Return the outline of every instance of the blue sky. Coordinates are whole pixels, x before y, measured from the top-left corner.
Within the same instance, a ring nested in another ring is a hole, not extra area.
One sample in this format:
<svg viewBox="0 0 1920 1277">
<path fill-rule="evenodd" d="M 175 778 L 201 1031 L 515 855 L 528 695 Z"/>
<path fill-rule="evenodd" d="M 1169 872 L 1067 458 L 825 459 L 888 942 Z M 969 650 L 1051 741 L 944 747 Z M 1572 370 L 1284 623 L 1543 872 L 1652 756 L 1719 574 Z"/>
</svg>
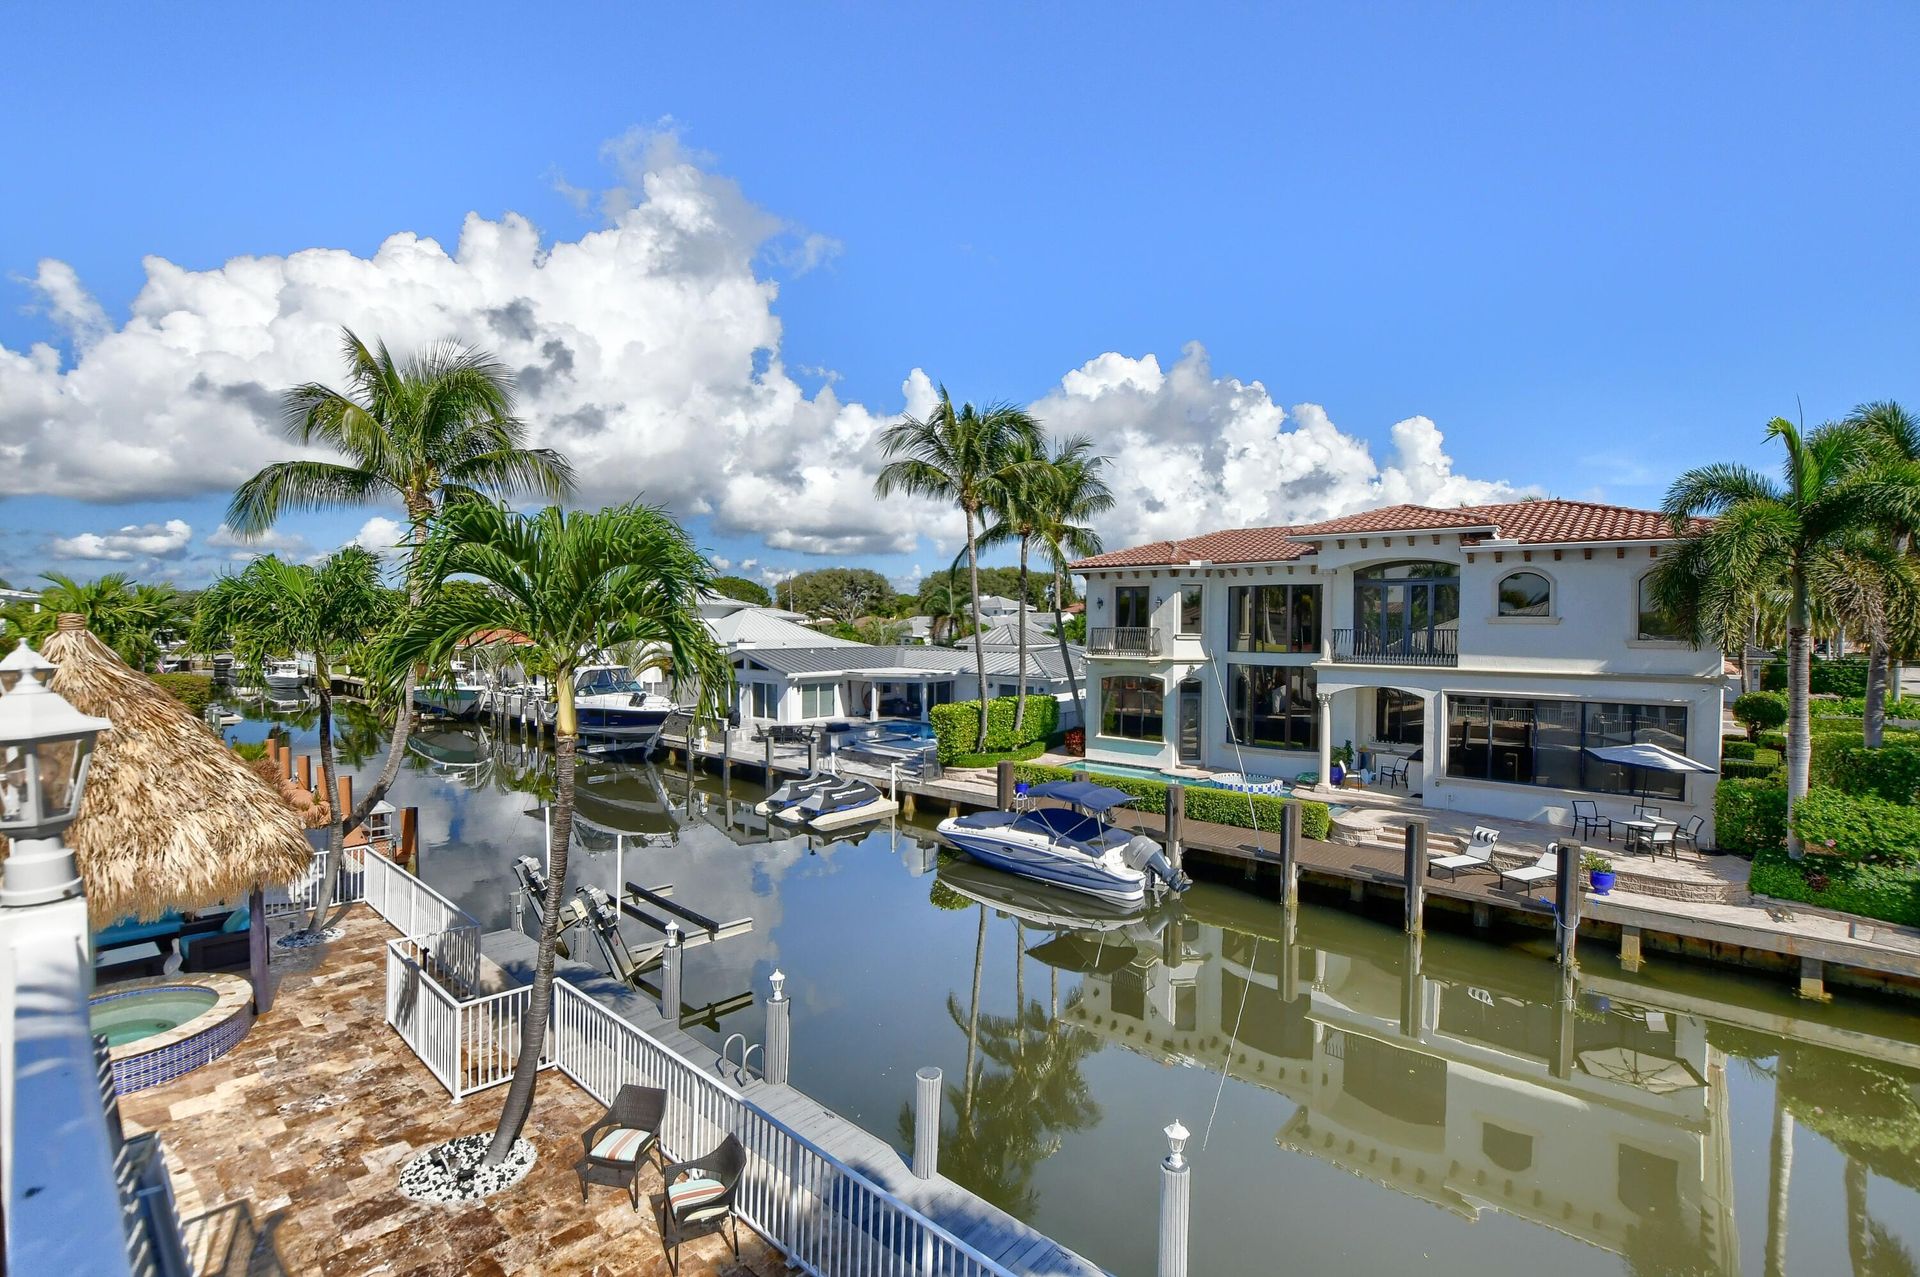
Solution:
<svg viewBox="0 0 1920 1277">
<path fill-rule="evenodd" d="M 1109 541 L 1318 513 L 1378 497 L 1468 501 L 1519 489 L 1651 505 L 1679 469 L 1713 459 L 1767 460 L 1759 434 L 1776 413 L 1820 419 L 1874 397 L 1920 402 L 1920 245 L 1911 62 L 1920 14 L 1910 6 L 1749 6 L 1343 6 L 1315 14 L 1205 4 L 1173 8 L 849 6 L 362 10 L 311 7 L 6 9 L 0 164 L 11 180 L 0 219 L 0 465 L 0 575 L 23 579 L 44 568 L 204 577 L 240 550 L 214 544 L 231 470 L 268 453 L 258 390 L 337 374 L 331 327 L 361 317 L 385 333 L 478 339 L 518 289 L 539 300 L 522 367 L 560 333 L 575 389 L 528 405 L 535 427 L 582 448 L 601 500 L 645 491 L 689 515 L 717 554 L 758 571 L 864 561 L 899 576 L 946 561 L 953 527 L 931 510 L 863 502 L 862 439 L 914 402 L 914 369 L 966 396 L 1035 402 L 1053 424 L 1096 432 L 1126 482 Z M 624 226 L 645 245 L 672 219 L 676 248 L 637 269 L 623 250 L 537 285 L 537 269 L 364 268 L 339 255 L 284 290 L 276 261 L 319 247 L 369 260 L 391 234 L 414 231 L 454 253 L 468 215 L 529 218 L 546 249 Z M 325 549 L 361 531 L 372 510 L 295 522 L 290 549 Z M 171 263 L 151 333 L 122 334 L 152 256 Z M 667 334 L 610 332 L 626 292 Z"/>
</svg>

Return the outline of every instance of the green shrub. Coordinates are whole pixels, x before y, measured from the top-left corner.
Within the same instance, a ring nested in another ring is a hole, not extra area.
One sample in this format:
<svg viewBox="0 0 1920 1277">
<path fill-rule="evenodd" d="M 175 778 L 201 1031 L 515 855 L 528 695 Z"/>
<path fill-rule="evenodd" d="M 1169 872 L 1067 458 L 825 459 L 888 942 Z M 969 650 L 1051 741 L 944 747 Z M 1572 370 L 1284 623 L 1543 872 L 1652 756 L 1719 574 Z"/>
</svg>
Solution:
<svg viewBox="0 0 1920 1277">
<path fill-rule="evenodd" d="M 1253 830 L 1256 819 L 1258 831 L 1277 831 L 1282 825 L 1285 803 L 1299 801 L 1301 808 L 1301 835 L 1321 841 L 1330 833 L 1331 814 L 1325 803 L 1303 799 L 1285 799 L 1267 795 L 1250 795 L 1213 787 L 1186 786 L 1185 807 L 1189 819 Z M 1023 763 L 1015 766 L 1016 778 L 1031 784 L 1070 779 L 1089 779 L 1127 793 L 1134 798 L 1133 810 L 1165 816 L 1168 782 L 1139 777 L 1087 773 L 1044 765 Z"/>
<path fill-rule="evenodd" d="M 1792 822 L 1809 855 L 1820 859 L 1920 865 L 1920 808 L 1895 803 L 1870 795 L 1845 793 L 1835 789 L 1815 788 L 1795 805 Z"/>
<path fill-rule="evenodd" d="M 1816 905 L 1905 925 L 1920 925 L 1920 871 L 1909 865 L 1857 863 L 1816 855 L 1794 862 L 1783 848 L 1770 848 L 1755 855 L 1748 886 L 1755 894 Z"/>
<path fill-rule="evenodd" d="M 1784 751 L 1786 747 L 1786 740 L 1784 731 L 1763 731 L 1756 736 L 1755 741 L 1758 748 L 1776 751 Z"/>
<path fill-rule="evenodd" d="M 977 768 L 992 767 L 1003 761 L 1021 762 L 1033 759 L 1047 750 L 1046 742 L 1035 742 L 1015 749 L 996 753 L 980 754 L 964 753 L 957 755 L 951 762 L 943 765 L 961 768 Z"/>
<path fill-rule="evenodd" d="M 1889 718 L 1920 720 L 1920 699 L 1908 697 L 1885 701 L 1885 714 Z M 1839 703 L 1841 712 L 1854 718 L 1865 718 L 1865 697 L 1844 697 Z"/>
<path fill-rule="evenodd" d="M 1762 731 L 1779 728 L 1786 722 L 1788 709 L 1786 697 L 1778 692 L 1759 691 L 1743 694 L 1735 699 L 1731 708 L 1734 718 L 1746 727 L 1750 738 Z"/>
<path fill-rule="evenodd" d="M 1783 784 L 1773 780 L 1728 778 L 1720 781 L 1715 790 L 1715 824 L 1717 844 L 1720 850 L 1753 856 L 1763 850 L 1784 846 L 1786 838 L 1786 792 Z"/>
<path fill-rule="evenodd" d="M 1752 741 L 1730 738 L 1722 742 L 1722 760 L 1734 759 L 1748 761 L 1754 761 L 1757 747 Z"/>
<path fill-rule="evenodd" d="M 1754 760 L 1728 757 L 1722 760 L 1721 770 L 1723 777 L 1742 779 L 1764 779 L 1776 777 L 1782 773 L 1781 765 L 1777 762 L 1762 762 Z"/>
<path fill-rule="evenodd" d="M 1814 659 L 1810 664 L 1809 689 L 1813 693 L 1845 697 L 1863 697 L 1865 692 L 1868 661 L 1864 658 L 1845 658 L 1837 660 Z M 1762 670 L 1762 688 L 1769 691 L 1784 691 L 1787 684 L 1787 666 L 1785 660 L 1776 660 L 1767 664 Z"/>
<path fill-rule="evenodd" d="M 1014 727 L 1017 697 L 993 697 L 987 704 L 987 753 L 1004 754 L 1039 742 L 1043 743 L 1055 734 L 1058 726 L 1058 702 L 1050 696 L 1028 695 L 1026 701 L 1024 720 L 1017 734 Z M 958 766 L 961 756 L 972 753 L 978 740 L 979 701 L 963 701 L 934 706 L 928 715 L 935 732 L 939 761 L 946 766 Z"/>
<path fill-rule="evenodd" d="M 1920 800 L 1920 746 L 1903 743 L 1889 743 L 1875 750 L 1848 739 L 1816 737 L 1809 779 L 1810 786 L 1825 787 L 1856 795 L 1869 795 L 1892 803 L 1912 805 Z"/>
<path fill-rule="evenodd" d="M 213 700 L 213 680 L 211 676 L 191 673 L 162 673 L 149 676 L 155 684 L 185 706 L 197 717 L 203 715 Z"/>
</svg>

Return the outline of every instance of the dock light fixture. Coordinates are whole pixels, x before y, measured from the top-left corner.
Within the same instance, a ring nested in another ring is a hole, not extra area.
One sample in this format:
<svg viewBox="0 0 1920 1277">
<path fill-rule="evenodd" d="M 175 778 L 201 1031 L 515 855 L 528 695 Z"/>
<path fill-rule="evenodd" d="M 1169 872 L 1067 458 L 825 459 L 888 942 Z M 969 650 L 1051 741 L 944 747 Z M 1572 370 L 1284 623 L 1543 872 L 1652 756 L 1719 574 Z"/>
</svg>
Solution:
<svg viewBox="0 0 1920 1277">
<path fill-rule="evenodd" d="M 28 645 L 26 638 L 21 638 L 16 648 L 0 660 L 0 694 L 10 691 L 23 678 L 30 678 L 43 684 L 48 683 L 56 668 Z"/>
<path fill-rule="evenodd" d="M 0 905 L 29 905 L 62 898 L 79 890 L 75 859 L 59 838 L 77 813 L 83 795 L 86 775 L 97 736 L 112 727 L 111 721 L 82 714 L 47 685 L 24 673 L 0 699 L 0 833 L 14 841 L 0 881 Z M 16 652 L 22 670 L 27 658 Z"/>
<path fill-rule="evenodd" d="M 784 985 L 786 978 L 783 972 L 776 968 L 770 976 L 770 983 L 772 988 L 771 1001 L 784 1001 Z"/>
<path fill-rule="evenodd" d="M 1163 1130 L 1168 1139 L 1171 1150 L 1166 1163 L 1170 1169 L 1178 1169 L 1185 1165 L 1183 1150 L 1190 1137 L 1190 1133 L 1178 1119 Z"/>
</svg>

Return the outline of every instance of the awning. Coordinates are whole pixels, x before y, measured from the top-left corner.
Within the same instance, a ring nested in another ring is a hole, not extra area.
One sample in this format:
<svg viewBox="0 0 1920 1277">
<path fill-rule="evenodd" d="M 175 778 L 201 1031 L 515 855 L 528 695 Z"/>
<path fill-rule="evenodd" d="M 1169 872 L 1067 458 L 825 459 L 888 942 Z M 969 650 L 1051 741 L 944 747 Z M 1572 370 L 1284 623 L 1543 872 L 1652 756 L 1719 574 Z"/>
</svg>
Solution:
<svg viewBox="0 0 1920 1277">
<path fill-rule="evenodd" d="M 1034 786 L 1027 791 L 1030 797 L 1049 798 L 1069 803 L 1097 813 L 1134 801 L 1134 796 L 1125 791 L 1083 780 L 1062 780 Z"/>
<path fill-rule="evenodd" d="M 1715 773 L 1718 769 L 1650 742 L 1627 745 L 1588 747 L 1587 753 L 1602 760 L 1626 766 L 1671 773 Z"/>
</svg>

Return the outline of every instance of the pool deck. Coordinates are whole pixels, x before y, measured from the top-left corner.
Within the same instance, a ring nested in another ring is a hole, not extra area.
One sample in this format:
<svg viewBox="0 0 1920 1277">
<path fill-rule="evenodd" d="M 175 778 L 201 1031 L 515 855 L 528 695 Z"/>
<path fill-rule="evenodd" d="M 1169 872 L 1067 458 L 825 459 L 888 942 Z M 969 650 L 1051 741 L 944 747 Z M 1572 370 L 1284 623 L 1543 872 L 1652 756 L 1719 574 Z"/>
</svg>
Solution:
<svg viewBox="0 0 1920 1277">
<path fill-rule="evenodd" d="M 617 1189 L 594 1188 L 583 1206 L 573 1169 L 581 1132 L 601 1114 L 601 1106 L 557 1071 L 542 1072 L 527 1132 L 540 1156 L 527 1181 L 487 1203 L 464 1207 L 423 1205 L 399 1196 L 398 1166 L 417 1151 L 452 1136 L 490 1129 L 505 1094 L 503 1087 L 457 1105 L 383 1018 L 388 925 L 363 904 L 345 914 L 342 939 L 314 950 L 272 952 L 277 994 L 272 1008 L 228 1055 L 163 1085 L 123 1098 L 121 1108 L 128 1131 L 160 1131 L 198 1273 L 421 1277 L 503 1274 L 651 1277 L 668 1271 L 647 1197 L 637 1212 Z M 703 1277 L 769 1277 L 787 1272 L 779 1253 L 743 1226 L 739 1261 L 717 1236 L 682 1247 L 682 1272 Z M 657 1173 L 643 1177 L 643 1192 L 660 1192 Z"/>
</svg>

